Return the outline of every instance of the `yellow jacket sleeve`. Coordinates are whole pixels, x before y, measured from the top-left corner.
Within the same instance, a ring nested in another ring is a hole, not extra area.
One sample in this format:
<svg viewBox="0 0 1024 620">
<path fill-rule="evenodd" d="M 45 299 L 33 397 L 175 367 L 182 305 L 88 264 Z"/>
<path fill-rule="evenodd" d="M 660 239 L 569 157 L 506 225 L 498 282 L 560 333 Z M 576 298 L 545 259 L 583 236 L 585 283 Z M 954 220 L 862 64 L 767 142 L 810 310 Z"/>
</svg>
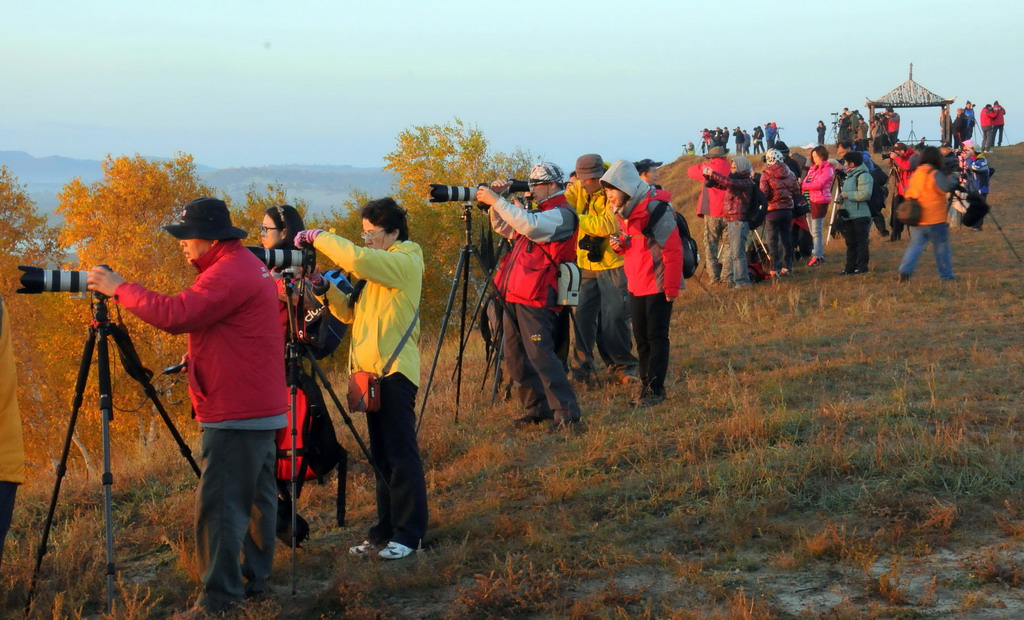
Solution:
<svg viewBox="0 0 1024 620">
<path fill-rule="evenodd" d="M 313 245 L 355 277 L 368 281 L 353 308 L 348 306 L 348 297 L 332 286 L 326 294 L 331 312 L 341 320 L 351 324 L 350 364 L 352 371 L 365 371 L 379 375 L 413 321 L 420 299 L 424 266 L 420 245 L 407 241 L 397 241 L 387 250 L 375 250 L 358 246 L 343 238 L 329 233 L 320 233 Z M 420 372 L 418 342 L 420 327 L 417 321 L 408 340 L 402 348 L 389 374 L 400 373 L 419 386 Z"/>
</svg>

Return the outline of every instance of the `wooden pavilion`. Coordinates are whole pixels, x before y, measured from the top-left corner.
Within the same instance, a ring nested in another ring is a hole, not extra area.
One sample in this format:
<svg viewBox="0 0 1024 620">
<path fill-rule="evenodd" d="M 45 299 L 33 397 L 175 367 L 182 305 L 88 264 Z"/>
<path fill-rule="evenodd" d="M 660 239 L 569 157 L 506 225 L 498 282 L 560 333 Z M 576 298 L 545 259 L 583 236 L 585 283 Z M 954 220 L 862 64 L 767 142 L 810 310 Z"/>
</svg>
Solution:
<svg viewBox="0 0 1024 620">
<path fill-rule="evenodd" d="M 951 135 L 951 121 L 949 109 L 955 98 L 944 98 L 928 90 L 913 80 L 913 66 L 911 63 L 909 79 L 885 95 L 874 100 L 866 101 L 870 119 L 875 119 L 875 108 L 902 108 L 941 107 L 939 123 L 942 131 L 942 142 L 949 142 Z"/>
</svg>

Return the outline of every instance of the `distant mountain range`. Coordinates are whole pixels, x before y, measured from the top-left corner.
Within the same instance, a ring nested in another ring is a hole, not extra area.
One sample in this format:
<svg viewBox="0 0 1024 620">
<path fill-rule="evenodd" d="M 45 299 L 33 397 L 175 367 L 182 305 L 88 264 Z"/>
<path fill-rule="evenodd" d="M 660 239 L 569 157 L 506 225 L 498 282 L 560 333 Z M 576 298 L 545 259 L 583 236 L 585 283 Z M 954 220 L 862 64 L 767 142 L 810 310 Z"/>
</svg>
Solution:
<svg viewBox="0 0 1024 620">
<path fill-rule="evenodd" d="M 392 187 L 392 176 L 381 168 L 359 168 L 351 166 L 311 165 L 284 165 L 217 169 L 196 163 L 196 169 L 203 181 L 228 194 L 233 200 L 242 200 L 251 186 L 261 193 L 268 184 L 281 184 L 292 201 L 305 200 L 311 213 L 323 213 L 334 207 L 339 207 L 357 190 L 373 196 L 385 196 Z M 26 186 L 31 197 L 42 211 L 52 215 L 58 203 L 57 196 L 67 182 L 76 177 L 89 184 L 102 179 L 102 161 L 77 159 L 59 156 L 35 157 L 23 151 L 0 151 L 0 164 L 4 166 Z M 146 159 L 165 161 L 169 158 L 151 157 Z"/>
</svg>

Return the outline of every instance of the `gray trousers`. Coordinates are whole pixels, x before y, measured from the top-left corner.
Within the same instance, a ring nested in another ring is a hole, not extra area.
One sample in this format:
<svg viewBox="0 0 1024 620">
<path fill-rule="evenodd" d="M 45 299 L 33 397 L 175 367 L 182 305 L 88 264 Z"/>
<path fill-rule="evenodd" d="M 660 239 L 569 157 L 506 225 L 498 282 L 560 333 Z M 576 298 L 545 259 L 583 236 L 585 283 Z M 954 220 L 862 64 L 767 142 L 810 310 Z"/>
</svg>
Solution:
<svg viewBox="0 0 1024 620">
<path fill-rule="evenodd" d="M 264 592 L 271 571 L 275 544 L 277 497 L 274 471 L 276 452 L 275 430 L 244 430 L 204 428 L 202 433 L 201 462 L 202 474 L 197 492 L 196 517 L 196 535 L 199 569 L 205 590 L 201 604 L 211 612 L 222 611 L 234 603 L 242 602 L 246 593 Z"/>
<path fill-rule="evenodd" d="M 585 380 L 597 371 L 592 364 L 594 345 L 597 341 L 600 356 L 610 372 L 618 376 L 625 374 L 635 375 L 638 361 L 632 353 L 632 340 L 626 280 L 623 267 L 602 270 L 581 270 L 582 277 L 578 305 L 574 313 L 577 326 L 572 365 L 573 376 Z"/>
<path fill-rule="evenodd" d="M 732 283 L 738 285 L 750 284 L 749 272 L 746 249 L 749 230 L 749 224 L 745 221 L 728 221 L 729 251 L 729 258 L 731 265 Z"/>
<path fill-rule="evenodd" d="M 711 275 L 711 283 L 730 280 L 730 268 L 719 259 L 720 245 L 724 240 L 727 228 L 727 221 L 721 217 L 704 216 L 704 238 L 708 269 Z M 725 272 L 723 275 L 723 266 L 725 266 Z"/>
<path fill-rule="evenodd" d="M 554 334 L 556 311 L 507 302 L 503 320 L 504 324 L 503 346 L 506 368 L 511 379 L 517 384 L 520 400 L 528 415 L 541 419 L 554 419 L 559 421 L 578 420 L 580 416 L 580 409 L 575 395 L 569 383 L 565 368 L 555 352 Z"/>
</svg>

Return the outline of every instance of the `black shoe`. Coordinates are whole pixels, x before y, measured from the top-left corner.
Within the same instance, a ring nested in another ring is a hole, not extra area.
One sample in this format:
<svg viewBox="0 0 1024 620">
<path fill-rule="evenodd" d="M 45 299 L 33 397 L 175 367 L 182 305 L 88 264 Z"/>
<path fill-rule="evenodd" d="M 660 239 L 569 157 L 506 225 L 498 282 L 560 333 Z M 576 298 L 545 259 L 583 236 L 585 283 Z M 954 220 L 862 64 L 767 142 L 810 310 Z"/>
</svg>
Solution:
<svg viewBox="0 0 1024 620">
<path fill-rule="evenodd" d="M 579 419 L 573 420 L 558 420 L 552 421 L 548 427 L 547 432 L 552 434 L 559 433 L 579 433 L 584 431 L 585 429 L 583 422 Z"/>
<path fill-rule="evenodd" d="M 654 406 L 664 401 L 666 398 L 665 394 L 653 394 L 649 393 L 649 394 L 642 395 L 630 401 L 629 406 L 633 408 L 646 408 Z"/>
<path fill-rule="evenodd" d="M 851 275 L 856 271 L 848 270 L 843 269 L 845 270 L 838 272 L 838 275 Z"/>
<path fill-rule="evenodd" d="M 541 424 L 545 421 L 545 418 L 532 415 L 525 415 L 512 421 L 513 426 L 517 428 L 526 428 Z"/>
</svg>

